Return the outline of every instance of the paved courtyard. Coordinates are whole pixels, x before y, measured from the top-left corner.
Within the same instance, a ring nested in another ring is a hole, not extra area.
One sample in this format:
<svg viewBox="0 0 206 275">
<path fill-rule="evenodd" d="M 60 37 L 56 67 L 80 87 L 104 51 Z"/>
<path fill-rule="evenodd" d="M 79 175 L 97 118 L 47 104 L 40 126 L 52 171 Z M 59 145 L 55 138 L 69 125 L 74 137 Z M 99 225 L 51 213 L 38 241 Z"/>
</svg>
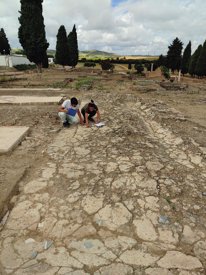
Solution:
<svg viewBox="0 0 206 275">
<path fill-rule="evenodd" d="M 95 98 L 100 108 L 105 126 L 101 128 L 92 127 L 88 129 L 79 125 L 61 130 L 48 145 L 44 155 L 45 162 L 33 168 L 31 176 L 23 179 L 20 183 L 20 193 L 13 198 L 14 208 L 4 218 L 1 225 L 2 229 L 0 236 L 0 274 L 29 275 L 39 274 L 44 275 L 125 275 L 129 274 L 140 275 L 203 275 L 206 271 L 206 172 L 205 149 L 191 139 L 187 140 L 172 129 L 160 124 L 155 116 L 160 111 L 179 123 L 185 120 L 182 114 L 158 102 L 154 104 L 146 104 L 133 94 L 122 95 L 117 93 L 101 94 L 90 92 L 86 98 Z"/>
</svg>

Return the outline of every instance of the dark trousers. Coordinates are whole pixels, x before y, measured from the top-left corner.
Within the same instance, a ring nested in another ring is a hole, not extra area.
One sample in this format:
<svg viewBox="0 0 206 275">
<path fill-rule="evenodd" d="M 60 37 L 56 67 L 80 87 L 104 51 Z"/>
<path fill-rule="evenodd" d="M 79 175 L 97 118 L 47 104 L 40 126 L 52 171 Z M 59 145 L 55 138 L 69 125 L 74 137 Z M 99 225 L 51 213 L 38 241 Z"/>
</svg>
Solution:
<svg viewBox="0 0 206 275">
<path fill-rule="evenodd" d="M 88 120 L 94 122 L 94 119 L 91 117 L 95 116 L 96 112 L 97 111 L 92 111 L 94 112 L 90 112 L 88 118 Z M 85 110 L 83 109 L 81 109 L 81 112 L 84 118 L 84 124 L 86 122 L 85 115 Z"/>
</svg>

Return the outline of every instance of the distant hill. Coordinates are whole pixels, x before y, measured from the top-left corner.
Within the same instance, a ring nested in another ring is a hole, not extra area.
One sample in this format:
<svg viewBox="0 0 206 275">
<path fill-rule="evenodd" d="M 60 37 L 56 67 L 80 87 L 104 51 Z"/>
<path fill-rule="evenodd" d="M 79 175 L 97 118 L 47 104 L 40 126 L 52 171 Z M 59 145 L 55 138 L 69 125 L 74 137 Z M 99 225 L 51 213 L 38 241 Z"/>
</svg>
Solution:
<svg viewBox="0 0 206 275">
<path fill-rule="evenodd" d="M 80 59 L 84 58 L 93 60 L 100 59 L 114 58 L 115 60 L 116 58 L 123 59 L 144 59 L 153 60 L 158 58 L 157 56 L 153 56 L 135 55 L 120 55 L 103 51 L 95 50 L 90 50 L 86 51 L 79 51 L 79 57 Z M 12 49 L 12 53 L 24 54 L 22 49 Z M 55 56 L 55 54 L 56 50 L 50 49 L 48 49 L 47 52 L 48 55 Z"/>
<path fill-rule="evenodd" d="M 100 57 L 105 58 L 117 57 L 119 56 L 114 53 L 111 53 L 102 51 L 94 50 L 90 50 L 86 51 L 79 51 L 79 54 L 80 58 L 102 58 Z M 55 55 L 55 50 L 50 49 L 46 51 L 48 52 L 47 53 L 51 55 Z"/>
<path fill-rule="evenodd" d="M 112 53 L 101 51 L 95 50 L 92 50 L 88 51 L 80 51 L 80 55 L 85 55 L 85 57 L 88 56 L 105 56 L 103 57 L 107 56 L 112 57 L 117 57 L 118 55 L 114 53 Z"/>
<path fill-rule="evenodd" d="M 55 56 L 56 50 L 48 49 L 47 52 L 47 54 Z"/>
</svg>

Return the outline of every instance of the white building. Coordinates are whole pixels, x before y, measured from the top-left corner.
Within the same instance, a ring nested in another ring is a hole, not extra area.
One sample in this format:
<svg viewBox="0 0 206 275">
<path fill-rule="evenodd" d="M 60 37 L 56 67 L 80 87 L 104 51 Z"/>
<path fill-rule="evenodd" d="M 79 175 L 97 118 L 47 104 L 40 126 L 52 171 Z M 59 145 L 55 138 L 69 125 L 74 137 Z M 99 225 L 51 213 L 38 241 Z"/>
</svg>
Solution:
<svg viewBox="0 0 206 275">
<path fill-rule="evenodd" d="M 55 63 L 54 62 L 54 58 L 49 57 L 48 59 L 48 63 L 51 64 Z"/>
<path fill-rule="evenodd" d="M 0 55 L 0 66 L 12 67 L 18 65 L 27 64 L 34 65 L 34 63 L 30 62 L 25 56 L 17 55 Z"/>
</svg>

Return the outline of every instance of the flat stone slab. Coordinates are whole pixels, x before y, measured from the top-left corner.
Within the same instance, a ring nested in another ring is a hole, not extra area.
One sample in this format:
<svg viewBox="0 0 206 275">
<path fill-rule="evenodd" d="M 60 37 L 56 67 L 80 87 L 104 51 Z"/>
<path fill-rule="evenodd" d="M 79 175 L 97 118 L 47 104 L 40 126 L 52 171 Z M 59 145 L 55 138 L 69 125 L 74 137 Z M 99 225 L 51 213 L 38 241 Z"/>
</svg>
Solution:
<svg viewBox="0 0 206 275">
<path fill-rule="evenodd" d="M 61 89 L 59 88 L 0 88 L 0 92 L 3 91 L 13 91 L 11 92 L 16 91 L 61 91 Z"/>
<path fill-rule="evenodd" d="M 54 97 L 38 96 L 0 96 L 0 104 L 36 104 L 34 103 L 42 104 L 49 103 L 47 104 L 58 103 L 61 99 L 63 97 L 58 96 Z"/>
<path fill-rule="evenodd" d="M 9 127 L 0 127 L 0 154 L 6 153 L 14 149 L 21 141 L 27 134 L 29 130 L 29 127 L 13 126 Z"/>
</svg>

